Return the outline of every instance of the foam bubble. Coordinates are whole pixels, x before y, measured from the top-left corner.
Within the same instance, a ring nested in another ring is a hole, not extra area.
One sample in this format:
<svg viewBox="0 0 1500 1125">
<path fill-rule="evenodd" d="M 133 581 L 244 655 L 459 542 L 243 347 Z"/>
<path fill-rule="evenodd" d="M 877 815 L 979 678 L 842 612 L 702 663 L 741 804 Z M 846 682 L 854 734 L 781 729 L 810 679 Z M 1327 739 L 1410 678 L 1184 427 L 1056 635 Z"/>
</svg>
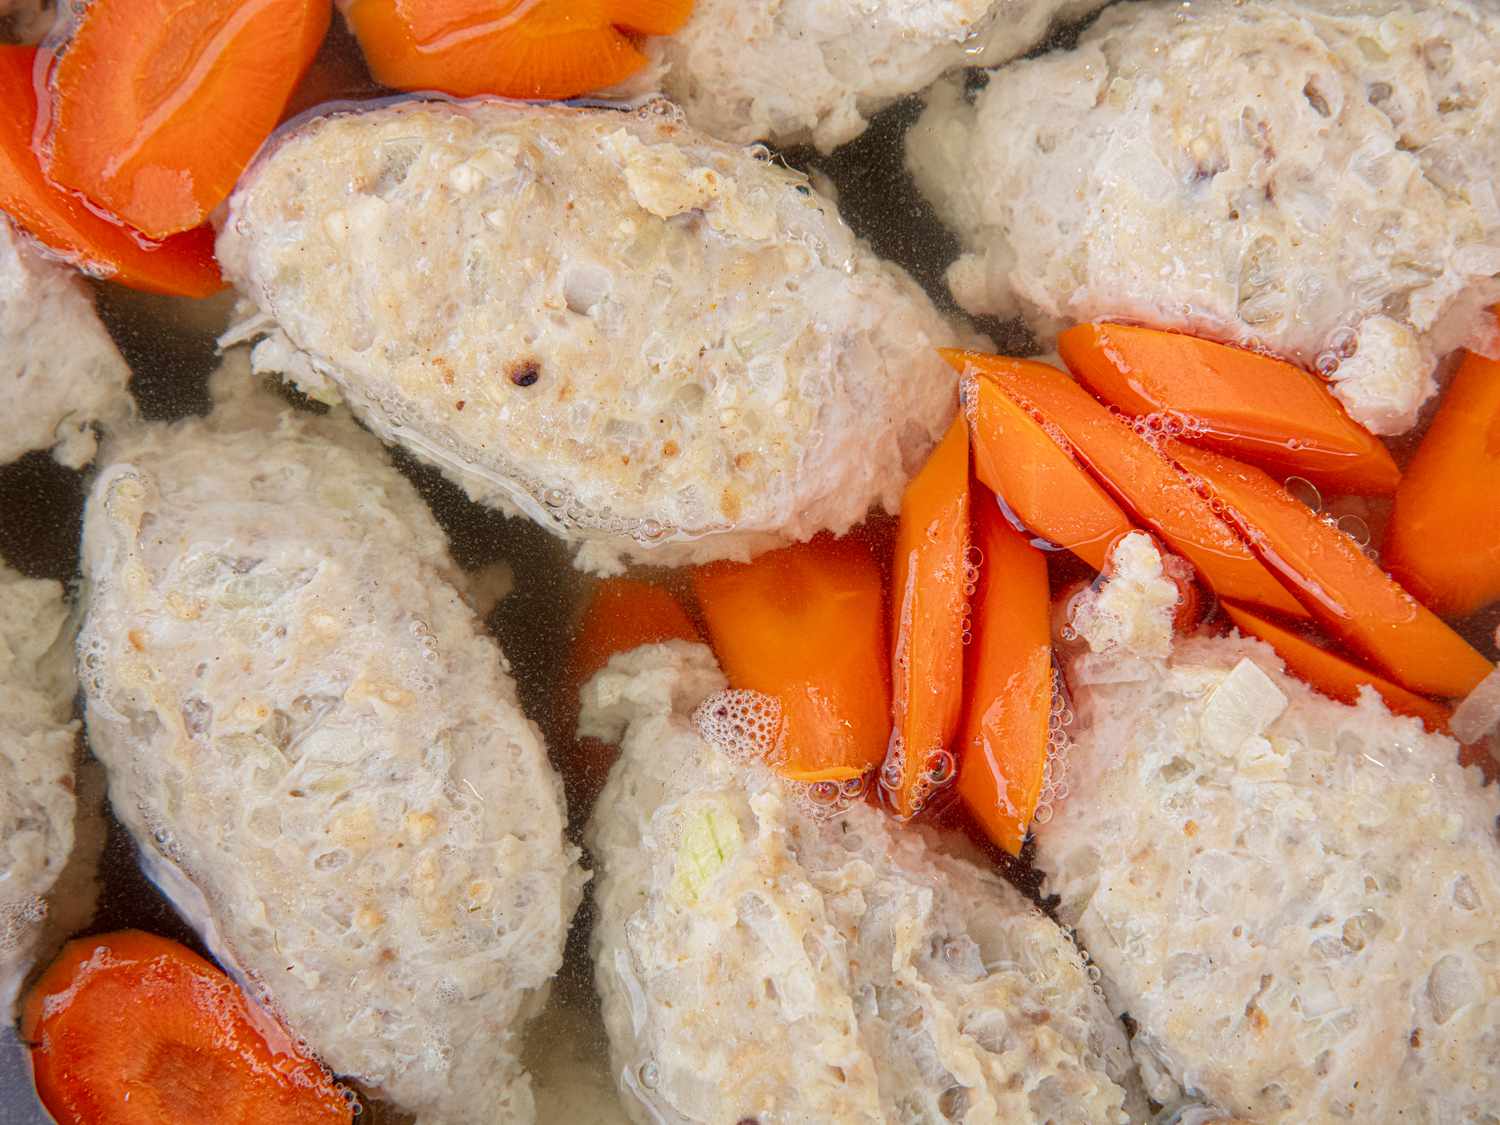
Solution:
<svg viewBox="0 0 1500 1125">
<path fill-rule="evenodd" d="M 941 748 L 930 753 L 924 763 L 925 779 L 934 787 L 945 785 L 952 781 L 956 775 L 956 763 L 952 754 Z"/>
<path fill-rule="evenodd" d="M 904 777 L 905 761 L 905 751 L 903 739 L 897 731 L 893 730 L 884 761 L 879 772 L 879 783 L 884 790 L 891 791 L 898 790 Z"/>
<path fill-rule="evenodd" d="M 1298 500 L 1315 513 L 1322 512 L 1323 500 L 1319 490 L 1312 482 L 1300 476 L 1289 476 L 1284 482 L 1284 487 L 1288 493 Z"/>
<path fill-rule="evenodd" d="M 826 806 L 836 803 L 841 797 L 841 787 L 838 782 L 830 780 L 824 780 L 811 783 L 808 787 L 808 795 L 817 805 Z"/>
<path fill-rule="evenodd" d="M 1371 543 L 1371 531 L 1366 521 L 1357 515 L 1347 514 L 1337 518 L 1336 527 L 1363 549 Z"/>
<path fill-rule="evenodd" d="M 781 703 L 775 697 L 754 691 L 732 689 L 716 693 L 703 701 L 694 713 L 693 720 L 702 738 L 721 752 L 739 761 L 756 761 L 774 765 L 784 758 Z"/>
</svg>

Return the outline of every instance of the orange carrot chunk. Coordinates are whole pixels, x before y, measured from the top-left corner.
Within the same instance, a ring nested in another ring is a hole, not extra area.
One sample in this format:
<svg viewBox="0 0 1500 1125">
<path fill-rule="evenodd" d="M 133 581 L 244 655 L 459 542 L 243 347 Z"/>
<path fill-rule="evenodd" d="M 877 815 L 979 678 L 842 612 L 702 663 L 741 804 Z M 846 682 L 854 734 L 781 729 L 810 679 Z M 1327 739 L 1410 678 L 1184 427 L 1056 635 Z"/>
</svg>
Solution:
<svg viewBox="0 0 1500 1125">
<path fill-rule="evenodd" d="M 330 23 L 330 0 L 93 0 L 81 8 L 70 38 L 51 70 L 52 114 L 46 165 L 52 179 L 83 194 L 150 237 L 160 238 L 199 226 L 228 195 L 246 166 L 277 123 L 301 75 L 308 68 Z"/>
<path fill-rule="evenodd" d="M 991 380 L 976 377 L 965 389 L 970 401 L 975 476 L 998 495 L 1018 520 L 1036 535 L 1072 552 L 1097 570 L 1103 569 L 1111 543 L 1131 530 L 1131 521 L 1095 480 L 1074 459 L 1060 434 L 1054 437 Z M 962 371 L 962 352 L 943 352 Z M 1026 360 L 1002 360 L 1012 364 L 1028 364 Z"/>
<path fill-rule="evenodd" d="M 1449 616 L 1466 616 L 1500 599 L 1500 361 L 1467 354 L 1445 392 L 1431 426 L 1412 459 L 1397 494 L 1381 552 L 1393 576 L 1434 611 Z"/>
<path fill-rule="evenodd" d="M 1246 601 L 1301 618 L 1308 613 L 1199 495 L 1191 488 L 1153 446 L 1118 418 L 1061 370 L 1037 363 L 1020 364 L 1003 358 L 975 353 L 950 354 L 949 363 L 965 362 L 1005 391 L 1017 404 L 1063 433 L 1080 462 L 1126 507 L 1197 568 L 1207 585 L 1220 597 Z"/>
<path fill-rule="evenodd" d="M 890 685 L 881 569 L 868 549 L 857 540 L 822 537 L 762 555 L 749 564 L 715 563 L 697 570 L 692 581 L 714 649 L 731 687 L 771 696 L 779 706 L 779 721 L 768 763 L 786 777 L 801 781 L 849 780 L 880 764 L 890 736 Z"/>
<path fill-rule="evenodd" d="M 976 490 L 973 517 L 974 541 L 981 557 L 979 578 L 973 604 L 973 639 L 967 654 L 966 688 L 959 740 L 958 792 L 968 810 L 996 845 L 1018 856 L 1040 797 L 1049 746 L 1049 719 L 1054 695 L 1049 630 L 1049 589 L 1045 555 L 1011 527 L 992 498 Z"/>
<path fill-rule="evenodd" d="M 38 54 L 35 48 L 0 46 L 0 167 L 0 209 L 28 233 L 60 255 L 86 271 L 145 291 L 201 298 L 217 292 L 223 285 L 214 256 L 214 232 L 206 226 L 151 244 L 136 233 L 91 211 L 76 197 L 49 182 L 31 146 L 38 110 L 33 75 Z"/>
<path fill-rule="evenodd" d="M 141 932 L 128 930 L 69 942 L 27 997 L 22 1014 L 22 1038 L 29 1042 L 37 1091 L 45 1107 L 61 1125 L 199 1125 L 208 1119 L 230 1125 L 330 1125 L 352 1121 L 352 1105 L 317 1062 L 298 1052 L 289 1034 L 269 1015 L 253 1005 L 226 975 L 181 944 Z"/>
<path fill-rule="evenodd" d="M 1286 475 L 1301 475 L 1331 493 L 1387 494 L 1395 490 L 1401 475 L 1384 443 L 1353 421 L 1319 379 L 1294 365 L 1271 356 L 1175 332 L 1109 323 L 1078 324 L 1059 335 L 1058 350 L 1069 369 L 1100 397 L 1129 414 L 1177 413 L 1190 423 L 1183 437 Z"/>
<path fill-rule="evenodd" d="M 1260 639 L 1275 650 L 1290 671 L 1324 694 L 1347 704 L 1356 703 L 1361 686 L 1368 685 L 1380 695 L 1393 713 L 1420 718 L 1430 731 L 1447 734 L 1451 712 L 1447 707 L 1412 692 L 1330 651 L 1311 640 L 1243 607 L 1223 603 L 1224 612 L 1242 633 Z"/>
<path fill-rule="evenodd" d="M 691 13 L 693 0 L 346 0 L 341 6 L 375 77 L 388 86 L 409 90 L 437 90 L 459 96 L 491 94 L 530 99 L 571 98 L 621 82 L 644 67 L 647 59 L 631 36 L 669 34 L 681 28 Z"/>
<path fill-rule="evenodd" d="M 954 762 L 950 748 L 957 733 L 963 694 L 963 633 L 968 606 L 966 560 L 969 543 L 969 450 L 967 421 L 960 415 L 907 488 L 902 501 L 893 561 L 892 667 L 895 739 L 882 772 L 882 782 L 898 815 L 908 818 L 920 811 L 932 789 L 952 780 Z"/>
<path fill-rule="evenodd" d="M 1281 576 L 1329 632 L 1410 691 L 1434 696 L 1457 697 L 1469 693 L 1491 670 L 1490 662 L 1373 563 L 1349 537 L 1325 522 L 1263 471 L 1212 452 L 1169 440 L 1163 444 L 1167 453 L 1185 472 L 1185 476 L 1220 505 L 1261 558 Z"/>
</svg>

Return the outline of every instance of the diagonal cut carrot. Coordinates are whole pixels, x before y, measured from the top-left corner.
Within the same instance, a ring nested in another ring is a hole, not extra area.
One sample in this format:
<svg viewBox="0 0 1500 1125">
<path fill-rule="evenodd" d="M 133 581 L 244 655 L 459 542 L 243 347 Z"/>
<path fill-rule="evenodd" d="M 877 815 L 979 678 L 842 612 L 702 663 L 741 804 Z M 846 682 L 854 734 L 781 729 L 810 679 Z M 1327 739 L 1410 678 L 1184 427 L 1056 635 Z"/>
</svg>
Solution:
<svg viewBox="0 0 1500 1125">
<path fill-rule="evenodd" d="M 1492 669 L 1483 656 L 1374 564 L 1348 536 L 1323 521 L 1263 471 L 1212 452 L 1167 439 L 1163 449 L 1184 471 L 1184 476 L 1219 505 L 1269 567 L 1273 568 L 1333 635 L 1411 691 L 1441 697 L 1466 696 Z"/>
<path fill-rule="evenodd" d="M 989 379 L 974 378 L 964 388 L 971 416 L 974 469 L 976 477 L 997 494 L 1020 522 L 1037 535 L 1072 552 L 1097 570 L 1103 569 L 1111 543 L 1131 530 L 1131 521 L 1100 485 L 1075 461 L 1061 434 L 1052 435 Z M 1030 361 L 1006 359 L 1007 364 L 1026 364 Z M 945 357 L 963 355 L 944 351 Z"/>
<path fill-rule="evenodd" d="M 1468 353 L 1445 391 L 1435 418 L 1410 463 L 1397 494 L 1381 553 L 1393 576 L 1434 611 L 1449 616 L 1466 616 L 1500 599 L 1500 361 Z"/>
<path fill-rule="evenodd" d="M 1085 323 L 1066 330 L 1058 338 L 1058 351 L 1069 369 L 1100 397 L 1129 414 L 1176 413 L 1192 423 L 1182 437 L 1284 474 L 1302 475 L 1329 493 L 1387 494 L 1395 490 L 1401 474 L 1385 445 L 1350 418 L 1338 401 L 1314 375 L 1275 357 L 1176 332 L 1111 323 Z"/>
<path fill-rule="evenodd" d="M 49 182 L 32 148 L 38 108 L 33 75 L 39 53 L 33 48 L 0 45 L 0 134 L 0 209 L 24 230 L 64 258 L 91 273 L 143 291 L 204 298 L 224 287 L 214 256 L 214 231 L 207 225 L 153 244 L 134 232 L 91 211 L 79 199 Z"/>
<path fill-rule="evenodd" d="M 160 238 L 199 226 L 228 195 L 246 166 L 276 125 L 303 72 L 307 70 L 330 24 L 332 0 L 92 0 L 79 8 L 71 35 L 50 71 L 51 117 L 45 160 L 50 178 L 83 194 L 150 237 Z"/>
<path fill-rule="evenodd" d="M 968 652 L 964 708 L 960 726 L 958 794 L 994 844 L 1018 856 L 1040 796 L 1049 748 L 1049 720 L 1054 695 L 1049 628 L 1049 590 L 1046 557 L 1009 524 L 992 498 L 976 488 L 973 517 L 974 540 L 980 554 L 980 574 L 974 598 L 973 639 Z"/>
<path fill-rule="evenodd" d="M 732 687 L 771 696 L 779 703 L 780 721 L 772 766 L 785 776 L 802 781 L 843 780 L 858 777 L 881 763 L 890 736 L 890 689 L 882 571 L 867 546 L 854 539 L 837 540 L 826 535 L 762 555 L 749 564 L 713 563 L 694 572 L 693 584 L 715 653 Z"/>
<path fill-rule="evenodd" d="M 1240 632 L 1258 638 L 1273 648 L 1292 672 L 1321 692 L 1344 703 L 1355 704 L 1361 687 L 1368 685 L 1380 695 L 1393 713 L 1419 718 L 1431 732 L 1447 733 L 1451 712 L 1447 707 L 1410 691 L 1341 657 L 1307 638 L 1244 607 L 1223 602 L 1223 609 Z"/>
<path fill-rule="evenodd" d="M 616 84 L 644 67 L 647 61 L 630 34 L 667 34 L 680 28 L 692 11 L 692 0 L 346 0 L 341 6 L 376 78 L 394 89 L 436 90 L 460 96 L 489 94 L 536 99 L 573 97 Z"/>
<path fill-rule="evenodd" d="M 920 811 L 933 788 L 952 779 L 954 765 L 949 749 L 957 730 L 962 700 L 963 635 L 968 606 L 966 564 L 969 520 L 969 450 L 967 421 L 959 415 L 920 471 L 910 482 L 903 497 L 893 560 L 892 629 L 892 671 L 895 739 L 881 776 L 897 814 L 907 818 Z"/>
<path fill-rule="evenodd" d="M 228 1125 L 348 1125 L 353 1105 L 316 1061 L 306 1056 L 274 1018 L 257 1008 L 224 973 L 179 943 L 137 931 L 123 931 L 70 941 L 27 996 L 22 1015 L 22 1036 L 30 1045 L 38 1096 L 59 1125 L 196 1125 L 208 1119 Z"/>
<path fill-rule="evenodd" d="M 970 353 L 945 353 L 951 365 L 965 367 L 995 381 L 1016 403 L 1062 433 L 1083 465 L 1127 508 L 1198 569 L 1206 584 L 1220 597 L 1249 602 L 1297 617 L 1307 617 L 1307 612 L 1255 557 L 1229 526 L 1214 513 L 1151 444 L 1114 415 L 1064 372 L 1038 362 L 1021 365 L 1001 357 Z"/>
</svg>

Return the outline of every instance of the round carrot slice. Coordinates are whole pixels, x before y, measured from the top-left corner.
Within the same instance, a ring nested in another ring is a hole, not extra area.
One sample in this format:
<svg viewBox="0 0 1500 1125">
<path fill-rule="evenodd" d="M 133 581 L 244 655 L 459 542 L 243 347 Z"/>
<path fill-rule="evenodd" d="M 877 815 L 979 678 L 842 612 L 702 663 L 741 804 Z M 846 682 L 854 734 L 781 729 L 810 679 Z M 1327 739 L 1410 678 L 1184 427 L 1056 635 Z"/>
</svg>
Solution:
<svg viewBox="0 0 1500 1125">
<path fill-rule="evenodd" d="M 320 45 L 331 18 L 331 0 L 92 0 L 82 12 L 50 75 L 52 106 L 46 163 L 51 178 L 78 191 L 153 239 L 198 226 L 229 194 L 244 168 L 276 125 L 286 103 Z"/>
<path fill-rule="evenodd" d="M 79 199 L 48 181 L 31 146 L 38 108 L 33 76 L 39 54 L 35 48 L 0 46 L 0 104 L 7 108 L 0 116 L 0 209 L 26 231 L 62 257 L 90 273 L 140 290 L 190 297 L 207 297 L 224 287 L 214 258 L 214 231 L 205 225 L 152 245 L 122 225 L 107 220 L 86 207 Z"/>
<path fill-rule="evenodd" d="M 385 85 L 404 90 L 435 90 L 458 96 L 491 94 L 528 99 L 557 99 L 577 96 L 621 82 L 644 67 L 647 59 L 630 36 L 642 34 L 667 34 L 680 28 L 692 10 L 691 0 L 347 0 L 341 7 L 363 50 L 372 74 Z"/>
<path fill-rule="evenodd" d="M 316 1062 L 301 1054 L 277 1022 L 249 1002 L 234 982 L 213 966 L 180 944 L 135 930 L 70 941 L 28 996 L 22 1013 L 22 1035 L 30 1044 L 37 1094 L 60 1125 L 197 1125 L 210 1120 L 228 1125 L 347 1125 L 353 1114 L 349 1100 Z"/>
</svg>

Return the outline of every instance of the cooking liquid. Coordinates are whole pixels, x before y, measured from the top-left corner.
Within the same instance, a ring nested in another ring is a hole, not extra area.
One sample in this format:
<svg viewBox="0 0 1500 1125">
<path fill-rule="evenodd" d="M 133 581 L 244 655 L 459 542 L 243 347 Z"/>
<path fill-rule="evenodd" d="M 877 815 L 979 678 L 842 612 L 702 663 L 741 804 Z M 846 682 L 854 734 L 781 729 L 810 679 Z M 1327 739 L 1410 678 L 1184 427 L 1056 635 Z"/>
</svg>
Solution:
<svg viewBox="0 0 1500 1125">
<path fill-rule="evenodd" d="M 504 561 L 514 573 L 514 590 L 490 615 L 487 621 L 511 662 L 525 712 L 541 726 L 571 798 L 573 838 L 581 837 L 577 795 L 597 793 L 603 781 L 596 766 L 571 753 L 572 735 L 558 689 L 574 622 L 594 580 L 573 570 L 565 545 L 526 520 L 511 520 L 469 501 L 456 486 L 400 450 L 391 450 L 397 466 L 414 482 L 447 533 L 455 560 L 469 572 Z M 906 99 L 877 116 L 867 134 L 826 158 L 809 149 L 785 150 L 781 159 L 833 184 L 843 216 L 877 253 L 907 268 L 945 311 L 955 312 L 942 272 L 958 252 L 957 240 L 939 224 L 903 169 L 902 136 L 920 111 L 916 99 Z M 135 373 L 131 387 L 145 419 L 170 420 L 208 412 L 207 378 L 217 364 L 214 339 L 228 324 L 230 296 L 192 303 L 97 285 L 98 310 Z M 77 582 L 85 476 L 58 467 L 44 452 L 0 468 L 0 556 L 27 575 Z M 607 1046 L 593 988 L 588 946 L 593 904 L 588 896 L 578 912 L 547 1010 L 527 1033 L 526 1056 L 532 1068 L 558 1051 L 608 1072 Z M 192 931 L 140 871 L 130 837 L 105 808 L 106 837 L 99 869 L 100 895 L 93 921 L 75 937 L 134 927 L 175 939 L 209 956 Z M 295 113 L 329 100 L 385 95 L 369 79 L 353 41 L 336 18 L 327 42 L 288 110 Z M 43 1125 L 50 1120 L 35 1099 L 23 1050 L 10 1028 L 0 1030 L 0 1125 Z M 1029 845 L 1019 861 L 977 839 L 999 869 L 1039 902 L 1040 875 L 1031 866 Z M 1025 355 L 1037 352 L 1036 342 L 1020 322 L 978 322 L 1002 353 Z M 1093 574 L 1071 555 L 1057 550 L 1048 559 L 1054 595 Z M 1493 659 L 1499 606 L 1459 625 L 1466 638 Z M 948 788 L 938 791 L 926 814 L 974 834 Z M 359 1122 L 381 1125 L 411 1120 L 388 1107 L 365 1099 Z M 882 516 L 854 533 L 875 538 L 888 560 L 893 523 Z M 1404 461 L 1415 444 L 1415 434 L 1397 442 L 1397 459 Z M 1053 38 L 1043 49 L 1064 45 L 1076 35 L 1077 26 Z M 540 1121 L 549 1125 L 543 1092 Z"/>
</svg>

